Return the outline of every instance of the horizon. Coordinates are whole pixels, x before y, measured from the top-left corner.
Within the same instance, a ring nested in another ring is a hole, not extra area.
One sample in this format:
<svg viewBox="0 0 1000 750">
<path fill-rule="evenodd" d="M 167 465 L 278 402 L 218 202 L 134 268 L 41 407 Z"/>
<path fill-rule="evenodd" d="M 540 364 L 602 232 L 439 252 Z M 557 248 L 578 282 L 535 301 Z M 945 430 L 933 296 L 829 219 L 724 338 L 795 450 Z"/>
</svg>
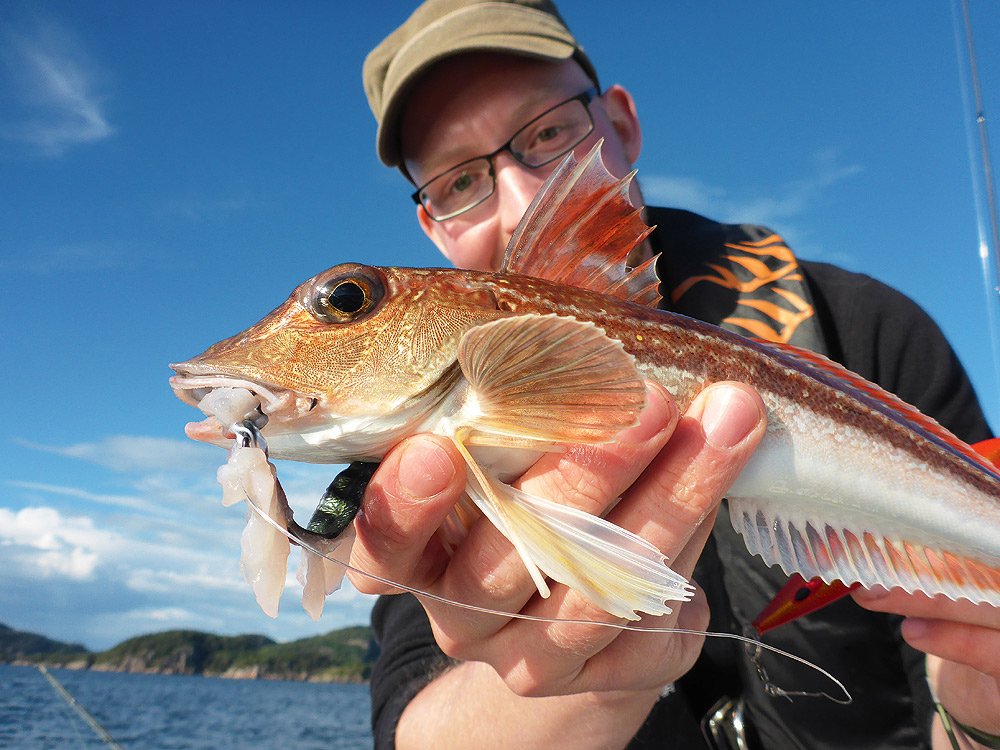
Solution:
<svg viewBox="0 0 1000 750">
<path fill-rule="evenodd" d="M 257 321 L 316 271 L 350 259 L 378 265 L 441 266 L 446 264 L 417 226 L 407 184 L 374 154 L 375 127 L 359 80 L 363 56 L 416 6 L 388 0 L 376 21 L 370 9 L 309 2 L 277 6 L 262 2 L 141 4 L 7 1 L 0 6 L 0 270 L 7 411 L 0 506 L 0 563 L 7 572 L 0 621 L 96 650 L 157 628 L 263 634 L 283 643 L 367 620 L 374 599 L 346 587 L 327 598 L 323 620 L 312 622 L 299 606 L 293 553 L 278 619 L 262 615 L 238 569 L 243 511 L 222 507 L 215 474 L 226 453 L 184 438 L 183 425 L 203 416 L 170 394 L 168 367 Z M 559 8 L 600 72 L 602 85 L 620 82 L 635 96 L 645 135 L 638 176 L 649 204 L 683 207 L 725 222 L 765 224 L 783 236 L 798 256 L 868 274 L 909 295 L 935 318 L 966 367 L 994 432 L 1000 427 L 1000 382 L 982 265 L 968 135 L 973 116 L 963 96 L 952 4 L 850 0 L 827 7 L 780 0 L 766 4 L 725 3 L 709 7 L 622 0 L 612 13 L 598 0 L 565 0 Z M 974 0 L 971 6 L 985 113 L 1000 104 L 1000 34 L 997 5 Z M 339 467 L 278 462 L 278 475 L 298 518 L 307 517 Z"/>
</svg>

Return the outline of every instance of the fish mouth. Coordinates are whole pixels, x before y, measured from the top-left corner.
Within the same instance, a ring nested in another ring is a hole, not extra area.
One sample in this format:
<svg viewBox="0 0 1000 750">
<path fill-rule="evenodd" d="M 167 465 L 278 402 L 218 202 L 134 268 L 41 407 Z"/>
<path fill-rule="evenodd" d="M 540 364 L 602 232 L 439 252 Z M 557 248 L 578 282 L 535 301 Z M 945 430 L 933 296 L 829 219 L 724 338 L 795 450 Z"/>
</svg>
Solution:
<svg viewBox="0 0 1000 750">
<path fill-rule="evenodd" d="M 298 394 L 290 390 L 271 387 L 250 380 L 222 375 L 182 375 L 170 377 L 170 385 L 177 397 L 186 403 L 197 408 L 200 402 L 212 391 L 218 388 L 242 388 L 250 391 L 261 400 L 260 410 L 267 415 L 277 414 L 285 410 L 298 399 Z"/>
<path fill-rule="evenodd" d="M 317 407 L 319 399 L 302 393 L 261 383 L 241 377 L 218 373 L 202 374 L 186 372 L 181 367 L 172 365 L 180 374 L 171 377 L 169 383 L 175 395 L 184 402 L 198 409 L 207 395 L 220 388 L 231 388 L 248 390 L 258 401 L 258 418 L 261 423 L 266 421 L 267 427 L 264 434 L 282 431 L 282 427 L 298 421 Z M 193 439 L 226 447 L 234 438 L 234 433 L 221 424 L 210 412 L 202 421 L 188 423 L 185 427 L 185 434 Z"/>
</svg>

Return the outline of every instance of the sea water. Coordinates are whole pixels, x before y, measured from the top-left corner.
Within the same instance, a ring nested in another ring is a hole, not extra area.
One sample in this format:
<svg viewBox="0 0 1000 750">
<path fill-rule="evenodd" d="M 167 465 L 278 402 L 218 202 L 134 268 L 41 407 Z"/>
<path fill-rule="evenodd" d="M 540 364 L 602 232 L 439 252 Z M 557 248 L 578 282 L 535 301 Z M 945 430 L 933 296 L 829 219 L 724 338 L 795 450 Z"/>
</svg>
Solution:
<svg viewBox="0 0 1000 750">
<path fill-rule="evenodd" d="M 182 675 L 128 674 L 54 669 L 48 670 L 124 750 L 198 750 L 278 748 L 282 750 L 371 750 L 372 744 L 369 721 L 370 705 L 367 686 L 361 685 L 256 680 L 238 680 Z M 109 747 L 35 667 L 0 665 L 0 748 L 15 750 L 70 750 Z"/>
</svg>

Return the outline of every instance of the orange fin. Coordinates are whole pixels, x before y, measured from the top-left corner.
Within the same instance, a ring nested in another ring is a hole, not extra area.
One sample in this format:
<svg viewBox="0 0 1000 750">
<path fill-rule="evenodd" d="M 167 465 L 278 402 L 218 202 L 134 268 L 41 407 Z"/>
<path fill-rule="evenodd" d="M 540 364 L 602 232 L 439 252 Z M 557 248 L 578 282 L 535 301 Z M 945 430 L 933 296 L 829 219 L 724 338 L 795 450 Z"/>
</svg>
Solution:
<svg viewBox="0 0 1000 750">
<path fill-rule="evenodd" d="M 752 624 L 760 635 L 826 606 L 840 599 L 862 584 L 856 582 L 849 586 L 838 580 L 826 584 L 819 576 L 807 581 L 796 572 L 757 617 Z"/>
<path fill-rule="evenodd" d="M 758 343 L 773 350 L 782 356 L 807 369 L 817 380 L 824 381 L 846 392 L 874 410 L 890 416 L 950 451 L 991 474 L 1000 475 L 995 457 L 1000 454 L 1000 440 L 982 450 L 995 452 L 991 459 L 983 451 L 970 446 L 955 436 L 935 420 L 886 390 L 820 354 L 788 344 L 777 343 L 760 339 L 753 339 Z M 987 445 L 992 441 L 984 441 L 978 445 Z"/>
<path fill-rule="evenodd" d="M 556 443 L 597 443 L 611 441 L 619 431 L 636 424 L 647 399 L 644 382 L 620 341 L 608 337 L 596 324 L 554 315 L 525 315 L 499 319 L 470 329 L 459 343 L 458 360 L 472 391 L 459 420 L 470 428 L 469 444 L 515 446 L 538 447 L 537 441 Z"/>
<path fill-rule="evenodd" d="M 640 209 L 632 205 L 627 195 L 634 172 L 622 179 L 615 178 L 605 167 L 600 155 L 601 140 L 579 164 L 570 152 L 541 187 L 512 236 L 500 272 L 521 274 L 590 290 L 654 308 L 660 300 L 654 258 L 631 270 L 626 267 L 627 255 L 653 230 L 642 221 Z"/>
<path fill-rule="evenodd" d="M 993 438 L 985 440 L 970 445 L 976 452 L 984 457 L 996 467 L 1000 467 L 1000 438 Z"/>
</svg>

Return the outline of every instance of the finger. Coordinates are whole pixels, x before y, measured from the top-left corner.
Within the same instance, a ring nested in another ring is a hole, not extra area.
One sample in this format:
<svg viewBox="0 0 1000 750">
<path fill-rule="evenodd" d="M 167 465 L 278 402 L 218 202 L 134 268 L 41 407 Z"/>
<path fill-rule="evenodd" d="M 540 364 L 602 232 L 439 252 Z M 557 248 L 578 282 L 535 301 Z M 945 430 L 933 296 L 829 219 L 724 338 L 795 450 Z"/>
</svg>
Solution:
<svg viewBox="0 0 1000 750">
<path fill-rule="evenodd" d="M 888 612 L 917 618 L 948 620 L 986 627 L 990 627 L 1000 630 L 1000 608 L 984 604 L 977 604 L 964 599 L 957 601 L 952 600 L 943 595 L 929 596 L 920 592 L 908 593 L 898 588 L 888 589 L 877 586 L 870 589 L 859 588 L 851 594 L 860 606 L 873 611 Z"/>
<path fill-rule="evenodd" d="M 678 422 L 679 415 L 676 404 L 667 390 L 655 382 L 647 381 L 647 407 L 640 416 L 639 424 L 618 434 L 612 445 L 576 445 L 564 454 L 548 454 L 541 459 L 514 483 L 518 488 L 537 496 L 551 498 L 593 514 L 602 514 L 608 506 L 630 487 L 670 438 Z"/>
<path fill-rule="evenodd" d="M 566 692 L 579 692 L 660 687 L 675 681 L 688 672 L 698 658 L 705 639 L 703 634 L 673 633 L 641 633 L 634 631 L 625 631 L 618 636 L 609 648 L 603 650 L 588 660 L 579 674 L 567 687 Z M 704 593 L 700 588 L 690 601 L 678 604 L 674 615 L 658 618 L 645 618 L 638 624 L 643 627 L 658 628 L 672 627 L 694 631 L 703 631 L 708 627 L 710 611 Z"/>
<path fill-rule="evenodd" d="M 466 480 L 464 462 L 449 440 L 435 435 L 418 435 L 407 439 L 391 450 L 369 482 L 360 513 L 355 522 L 357 537 L 352 552 L 352 566 L 380 577 L 418 588 L 426 587 L 447 564 L 447 555 L 434 534 L 463 493 Z M 352 573 L 351 582 L 363 593 L 387 593 L 392 589 L 382 584 Z"/>
<path fill-rule="evenodd" d="M 675 430 L 666 449 L 661 452 L 610 515 L 609 520 L 640 535 L 658 547 L 671 560 L 676 560 L 698 529 L 703 529 L 701 543 L 695 546 L 695 554 L 687 557 L 684 571 L 671 564 L 675 570 L 689 578 L 710 529 L 703 528 L 703 520 L 716 510 L 722 498 L 748 461 L 766 431 L 766 409 L 759 395 L 751 387 L 738 383 L 719 383 L 708 387 L 694 400 Z"/>
<path fill-rule="evenodd" d="M 697 587 L 697 581 L 691 580 L 695 567 L 703 551 L 705 545 L 712 532 L 719 509 L 717 505 L 714 510 L 702 521 L 681 550 L 670 562 L 670 566 L 674 571 L 688 579 L 691 583 Z"/>
<path fill-rule="evenodd" d="M 1000 680 L 954 661 L 946 660 L 930 655 L 927 659 L 927 674 L 945 710 L 959 722 L 991 734 L 1000 735 Z"/>
<path fill-rule="evenodd" d="M 907 618 L 902 624 L 902 633 L 904 640 L 916 649 L 972 668 L 1000 680 L 1000 630 L 952 621 L 915 618 Z"/>
<path fill-rule="evenodd" d="M 678 417 L 676 406 L 667 392 L 658 385 L 650 384 L 647 408 L 641 414 L 639 425 L 621 433 L 615 443 L 592 446 L 575 446 L 565 453 L 544 455 L 514 484 L 526 492 L 593 513 L 600 513 L 633 482 L 667 441 Z M 536 592 L 534 584 L 512 546 L 492 524 L 482 518 L 472 528 L 464 543 L 457 549 L 436 593 L 471 604 L 512 612 L 520 611 Z M 491 616 L 480 617 L 451 608 L 428 605 L 442 648 L 460 658 L 475 658 L 463 650 L 463 644 L 474 644 L 503 628 L 504 622 Z M 614 619 L 591 605 L 585 619 Z M 556 613 L 560 606 L 541 607 L 547 613 Z M 553 586 L 554 597 L 560 587 Z"/>
</svg>

